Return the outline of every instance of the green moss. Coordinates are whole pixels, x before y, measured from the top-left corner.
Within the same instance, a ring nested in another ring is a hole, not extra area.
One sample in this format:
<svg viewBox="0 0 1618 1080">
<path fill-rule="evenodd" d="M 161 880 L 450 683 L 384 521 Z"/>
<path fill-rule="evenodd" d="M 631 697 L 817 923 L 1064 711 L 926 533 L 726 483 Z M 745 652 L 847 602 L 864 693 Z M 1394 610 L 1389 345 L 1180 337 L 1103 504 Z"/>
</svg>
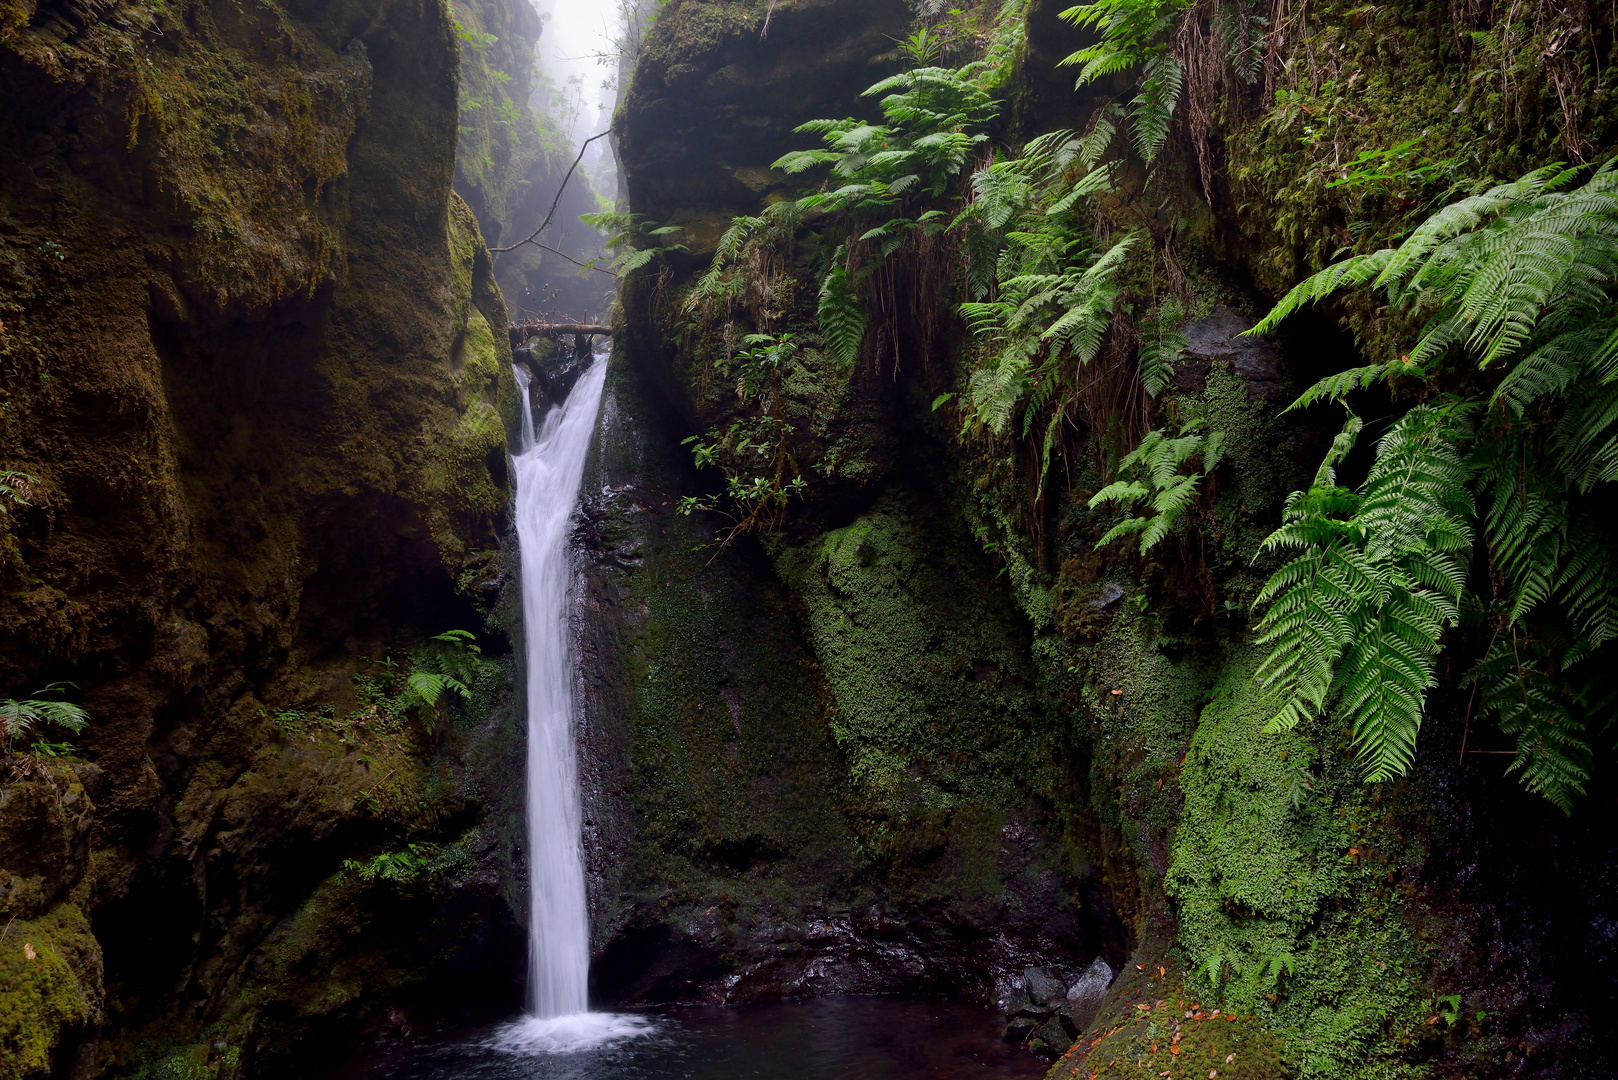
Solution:
<svg viewBox="0 0 1618 1080">
<path fill-rule="evenodd" d="M 1184 972 L 1171 961 L 1130 966 L 1113 985 L 1110 998 L 1091 1027 L 1092 1034 L 1080 1040 L 1051 1070 L 1047 1080 L 1093 1080 L 1168 1075 L 1197 1080 L 1207 1076 L 1227 1080 L 1283 1080 L 1293 1074 L 1283 1059 L 1281 1042 L 1250 1012 L 1219 1008 L 1187 986 Z"/>
<path fill-rule="evenodd" d="M 1164 886 L 1180 913 L 1178 941 L 1204 993 L 1229 1006 L 1255 1012 L 1281 1036 L 1300 1077 L 1390 1077 L 1422 1074 L 1404 1055 L 1420 1028 L 1424 963 L 1400 914 L 1402 897 L 1389 889 L 1381 868 L 1364 858 L 1357 833 L 1371 816 L 1366 794 L 1334 730 L 1261 733 L 1270 713 L 1267 696 L 1252 680 L 1258 652 L 1245 650 L 1233 656 L 1201 718 L 1179 781 L 1185 801 Z"/>
<path fill-rule="evenodd" d="M 1421 220 L 1455 184 L 1461 189 L 1507 180 L 1550 161 L 1601 160 L 1618 142 L 1613 103 L 1618 92 L 1618 71 L 1599 52 L 1601 40 L 1611 43 L 1612 12 L 1594 7 L 1584 26 L 1569 32 L 1551 5 L 1535 2 L 1463 21 L 1436 0 L 1369 8 L 1349 0 L 1333 0 L 1308 10 L 1306 23 L 1288 36 L 1273 103 L 1261 117 L 1226 105 L 1223 118 L 1237 221 L 1247 237 L 1246 258 L 1262 291 L 1274 296 L 1328 262 L 1344 247 L 1368 250 L 1385 245 Z M 1361 151 L 1380 151 L 1414 143 L 1414 152 L 1383 181 L 1342 186 Z M 1370 355 L 1380 360 L 1393 342 L 1385 321 L 1372 319 L 1369 307 L 1355 307 L 1353 321 Z M 1403 171 L 1436 164 L 1437 174 L 1424 178 Z"/>
<path fill-rule="evenodd" d="M 1028 636 L 957 517 L 891 497 L 847 526 L 826 532 L 803 546 L 780 545 L 773 558 L 800 609 L 834 706 L 828 723 L 848 764 L 863 847 L 914 897 L 967 898 L 1002 888 L 993 856 L 1000 828 L 1031 796 L 1058 788 L 1050 724 L 1037 672 L 1028 659 Z"/>
<path fill-rule="evenodd" d="M 951 521 L 915 521 L 901 504 L 887 503 L 843 528 L 830 531 L 805 548 L 783 550 L 776 558 L 784 576 L 806 607 L 809 632 L 837 705 L 831 728 L 849 756 L 856 781 L 893 798 L 911 798 L 910 771 L 923 769 L 918 788 L 923 805 L 949 807 L 965 799 L 1005 800 L 1013 763 L 1028 760 L 1039 713 L 1026 658 L 1026 644 L 995 591 L 972 585 L 981 570 L 950 541 Z"/>
<path fill-rule="evenodd" d="M 60 903 L 33 920 L 10 920 L 0 941 L 0 1080 L 18 1080 L 49 1075 L 53 1052 L 66 1032 L 89 1029 L 101 1019 L 101 950 L 82 911 L 72 903 Z"/>
<path fill-rule="evenodd" d="M 493 285 L 488 256 L 471 209 L 458 197 L 453 197 L 448 222 L 451 260 L 451 311 L 456 331 L 449 364 L 455 385 L 454 411 L 438 416 L 425 433 L 426 454 L 411 493 L 422 505 L 430 534 L 446 564 L 458 578 L 469 568 L 482 568 L 495 542 L 495 524 L 507 508 L 508 492 L 491 472 L 491 464 L 503 469 L 507 433 L 514 415 L 515 389 L 508 338 L 493 332 L 490 317 L 505 325 L 504 308 Z"/>
</svg>

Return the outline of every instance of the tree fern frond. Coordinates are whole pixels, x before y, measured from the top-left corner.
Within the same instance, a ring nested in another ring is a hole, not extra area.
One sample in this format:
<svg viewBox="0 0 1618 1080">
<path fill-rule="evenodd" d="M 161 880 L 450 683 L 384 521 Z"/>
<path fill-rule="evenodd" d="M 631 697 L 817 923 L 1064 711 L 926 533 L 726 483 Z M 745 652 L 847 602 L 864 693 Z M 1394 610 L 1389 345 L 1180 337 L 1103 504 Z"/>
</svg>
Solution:
<svg viewBox="0 0 1618 1080">
<path fill-rule="evenodd" d="M 854 284 L 846 268 L 845 248 L 841 246 L 832 255 L 831 267 L 819 290 L 818 321 L 828 357 L 842 367 L 852 367 L 858 357 L 867 324 L 866 311 L 855 290 Z"/>
</svg>

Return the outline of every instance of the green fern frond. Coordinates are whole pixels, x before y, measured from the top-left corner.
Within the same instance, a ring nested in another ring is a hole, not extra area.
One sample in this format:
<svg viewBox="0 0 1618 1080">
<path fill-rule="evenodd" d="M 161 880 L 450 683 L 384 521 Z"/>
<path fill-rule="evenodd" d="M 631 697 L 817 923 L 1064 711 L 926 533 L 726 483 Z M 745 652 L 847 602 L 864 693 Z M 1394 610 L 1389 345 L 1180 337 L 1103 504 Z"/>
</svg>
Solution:
<svg viewBox="0 0 1618 1080">
<path fill-rule="evenodd" d="M 858 357 L 867 324 L 867 313 L 855 290 L 854 283 L 846 268 L 845 248 L 840 246 L 832 255 L 832 265 L 819 291 L 818 319 L 827 355 L 840 366 L 852 367 Z"/>
</svg>

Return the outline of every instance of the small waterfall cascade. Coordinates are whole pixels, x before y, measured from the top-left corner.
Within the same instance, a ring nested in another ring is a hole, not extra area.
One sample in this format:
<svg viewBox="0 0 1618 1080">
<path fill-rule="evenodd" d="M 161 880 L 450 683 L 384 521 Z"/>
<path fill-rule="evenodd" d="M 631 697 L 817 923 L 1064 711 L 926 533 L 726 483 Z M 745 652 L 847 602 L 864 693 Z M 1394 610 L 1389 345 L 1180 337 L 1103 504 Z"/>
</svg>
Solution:
<svg viewBox="0 0 1618 1080">
<path fill-rule="evenodd" d="M 509 1027 L 501 1042 L 515 1052 L 561 1052 L 647 1029 L 639 1018 L 588 1012 L 589 931 L 581 843 L 581 812 L 574 731 L 573 658 L 568 623 L 568 526 L 578 499 L 586 456 L 594 433 L 607 364 L 599 355 L 576 383 L 564 404 L 551 409 L 536 432 L 532 416 L 529 375 L 520 367 L 514 368 L 522 396 L 521 450 L 513 456 L 516 524 L 520 550 L 528 712 L 527 799 L 530 881 L 530 930 L 529 1017 Z"/>
</svg>

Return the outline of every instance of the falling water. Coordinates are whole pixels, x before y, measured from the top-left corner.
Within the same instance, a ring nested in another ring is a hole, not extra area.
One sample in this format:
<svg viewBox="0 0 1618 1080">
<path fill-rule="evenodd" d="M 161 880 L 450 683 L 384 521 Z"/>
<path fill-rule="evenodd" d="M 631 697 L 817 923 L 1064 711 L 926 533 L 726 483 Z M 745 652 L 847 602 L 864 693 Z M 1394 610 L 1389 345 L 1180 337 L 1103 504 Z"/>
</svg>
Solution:
<svg viewBox="0 0 1618 1080">
<path fill-rule="evenodd" d="M 605 378 L 605 361 L 599 357 L 578 380 L 564 404 L 551 409 L 536 434 L 531 413 L 529 378 L 521 367 L 515 369 L 522 396 L 522 444 L 513 461 L 527 659 L 528 748 L 527 805 L 530 857 L 530 935 L 529 1018 L 509 1028 L 504 1040 L 512 1050 L 551 1051 L 572 1049 L 645 1029 L 639 1018 L 588 1012 L 588 926 L 580 835 L 580 806 L 575 749 L 572 662 L 567 616 L 568 568 L 567 527 L 576 503 Z"/>
</svg>

